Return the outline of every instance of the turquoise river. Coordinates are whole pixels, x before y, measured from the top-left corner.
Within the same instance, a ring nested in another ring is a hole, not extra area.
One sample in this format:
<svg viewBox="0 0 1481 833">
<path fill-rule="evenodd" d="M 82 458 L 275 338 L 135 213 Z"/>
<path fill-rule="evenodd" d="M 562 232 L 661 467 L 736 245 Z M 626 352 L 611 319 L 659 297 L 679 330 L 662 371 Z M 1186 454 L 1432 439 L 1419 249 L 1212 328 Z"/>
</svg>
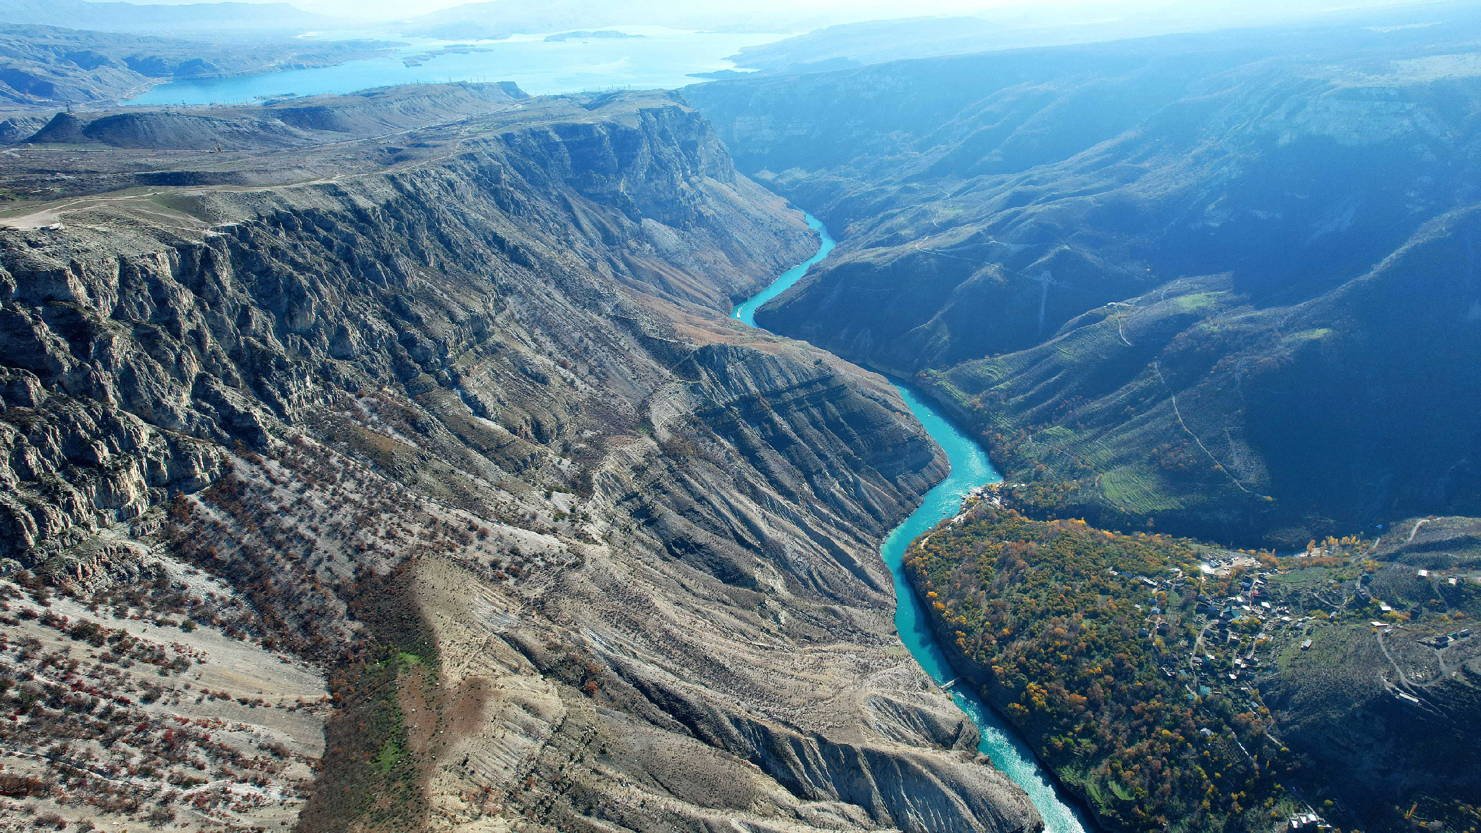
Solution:
<svg viewBox="0 0 1481 833">
<path fill-rule="evenodd" d="M 893 576 L 897 604 L 895 623 L 903 644 L 931 678 L 942 686 L 954 679 L 954 673 L 927 620 L 925 607 L 906 579 L 903 558 L 910 543 L 942 521 L 957 514 L 971 490 L 1002 480 L 981 445 L 960 431 L 909 388 L 899 382 L 894 383 L 907 406 L 947 457 L 951 468 L 947 477 L 928 492 L 920 506 L 888 535 L 882 546 L 882 556 Z M 1046 833 L 1085 833 L 1089 826 L 1075 809 L 1066 802 L 1029 750 L 967 685 L 953 685 L 948 691 L 958 706 L 977 726 L 981 735 L 980 750 L 996 767 L 1024 789 L 1043 818 Z M 754 317 L 756 310 L 797 283 L 811 267 L 826 258 L 836 245 L 821 222 L 808 214 L 807 223 L 819 234 L 820 246 L 816 255 L 779 276 L 774 282 L 733 310 L 734 317 L 751 326 L 757 326 Z"/>
</svg>

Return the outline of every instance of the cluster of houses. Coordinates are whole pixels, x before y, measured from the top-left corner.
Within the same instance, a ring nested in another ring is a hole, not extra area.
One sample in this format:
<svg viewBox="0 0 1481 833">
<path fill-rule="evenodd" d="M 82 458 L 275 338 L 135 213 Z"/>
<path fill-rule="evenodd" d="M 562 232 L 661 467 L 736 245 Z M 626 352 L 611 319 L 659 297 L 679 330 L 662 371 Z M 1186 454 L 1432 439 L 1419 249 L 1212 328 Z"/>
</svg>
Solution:
<svg viewBox="0 0 1481 833">
<path fill-rule="evenodd" d="M 1326 823 L 1319 815 L 1311 811 L 1291 815 L 1288 820 L 1288 830 L 1292 833 L 1316 833 L 1316 831 L 1328 831 L 1333 829 L 1331 825 Z"/>
<path fill-rule="evenodd" d="M 1205 621 L 1189 662 L 1196 689 L 1188 685 L 1189 694 L 1206 698 L 1220 684 L 1248 684 L 1252 681 L 1260 662 L 1255 650 L 1260 640 L 1275 631 L 1298 628 L 1303 630 L 1314 617 L 1293 612 L 1289 606 L 1271 598 L 1267 587 L 1268 575 L 1254 560 L 1235 555 L 1222 563 L 1201 565 L 1204 574 L 1225 575 L 1237 567 L 1248 568 L 1226 598 L 1215 598 L 1204 592 L 1197 592 L 1195 610 Z M 1289 833 L 1326 833 L 1334 828 L 1310 808 L 1286 818 Z M 1152 592 L 1187 593 L 1189 583 L 1182 571 L 1175 568 L 1162 578 L 1134 577 Z M 1147 611 L 1147 626 L 1141 632 L 1147 639 L 1170 628 L 1155 595 Z M 1161 671 L 1169 677 L 1183 676 L 1183 672 L 1163 664 Z M 1303 650 L 1311 648 L 1311 639 L 1305 638 L 1301 645 Z M 1208 736 L 1212 731 L 1205 727 L 1200 732 Z"/>
<path fill-rule="evenodd" d="M 1258 642 L 1273 630 L 1305 626 L 1312 617 L 1294 615 L 1287 605 L 1272 602 L 1268 596 L 1265 574 L 1251 571 L 1242 577 L 1234 595 L 1219 600 L 1200 592 L 1196 598 L 1196 611 L 1206 619 L 1199 644 L 1195 646 L 1195 654 L 1190 663 L 1200 678 L 1223 677 L 1232 682 L 1252 679 L 1260 662 L 1255 650 Z M 1216 664 L 1215 651 L 1220 647 L 1234 656 L 1226 663 Z M 1200 646 L 1205 651 L 1203 656 L 1196 655 Z"/>
<path fill-rule="evenodd" d="M 1438 649 L 1443 649 L 1455 642 L 1471 638 L 1471 628 L 1464 628 L 1459 630 L 1445 634 L 1437 635 L 1426 640 L 1422 640 L 1423 643 Z"/>
<path fill-rule="evenodd" d="M 1303 632 L 1315 617 L 1298 611 L 1271 596 L 1268 587 L 1268 571 L 1254 559 L 1237 552 L 1200 564 L 1200 572 L 1206 575 L 1225 575 L 1240 567 L 1245 570 L 1227 596 L 1216 598 L 1200 590 L 1196 595 L 1195 611 L 1203 618 L 1203 626 L 1187 664 L 1197 684 L 1187 686 L 1192 695 L 1207 696 L 1215 686 L 1253 682 L 1261 663 L 1257 648 L 1261 641 L 1281 631 L 1296 630 Z M 1193 591 L 1192 583 L 1182 570 L 1174 568 L 1163 577 L 1134 576 L 1134 580 L 1144 585 L 1153 595 L 1146 607 L 1146 623 L 1139 633 L 1143 639 L 1168 634 L 1171 626 L 1157 600 L 1158 590 L 1185 595 Z M 1186 673 L 1165 663 L 1160 670 L 1171 679 Z M 1309 650 L 1313 641 L 1304 637 L 1300 648 Z"/>
<path fill-rule="evenodd" d="M 1162 577 L 1132 576 L 1133 580 L 1145 586 L 1152 598 L 1139 606 L 1147 615 L 1140 634 L 1145 640 L 1168 634 L 1173 628 L 1159 602 L 1161 591 L 1186 597 L 1197 590 L 1195 610 L 1202 619 L 1202 627 L 1185 670 L 1165 660 L 1160 669 L 1167 677 L 1185 679 L 1190 696 L 1207 697 L 1220 686 L 1237 686 L 1250 692 L 1260 661 L 1256 647 L 1283 632 L 1297 634 L 1301 651 L 1312 649 L 1313 640 L 1307 636 L 1310 624 L 1319 618 L 1325 621 L 1328 610 L 1338 610 L 1353 598 L 1320 602 L 1312 615 L 1299 605 L 1294 609 L 1284 600 L 1271 595 L 1268 585 L 1270 572 L 1253 558 L 1231 553 L 1200 565 L 1203 575 L 1226 576 L 1237 570 L 1244 570 L 1226 594 L 1210 595 L 1176 567 Z M 1291 833 L 1323 833 L 1334 828 L 1308 806 L 1306 811 L 1289 815 L 1286 826 Z M 1372 575 L 1365 572 L 1349 588 L 1358 600 L 1374 602 L 1385 614 L 1394 608 L 1372 595 Z M 1425 639 L 1423 643 L 1441 650 L 1473 635 L 1469 627 Z M 1392 633 L 1400 616 L 1370 623 L 1379 633 Z M 1401 692 L 1400 697 L 1418 702 L 1411 694 Z M 1428 578 L 1428 570 L 1419 570 L 1420 578 Z M 1410 621 L 1419 617 L 1419 612 L 1410 612 Z"/>
</svg>

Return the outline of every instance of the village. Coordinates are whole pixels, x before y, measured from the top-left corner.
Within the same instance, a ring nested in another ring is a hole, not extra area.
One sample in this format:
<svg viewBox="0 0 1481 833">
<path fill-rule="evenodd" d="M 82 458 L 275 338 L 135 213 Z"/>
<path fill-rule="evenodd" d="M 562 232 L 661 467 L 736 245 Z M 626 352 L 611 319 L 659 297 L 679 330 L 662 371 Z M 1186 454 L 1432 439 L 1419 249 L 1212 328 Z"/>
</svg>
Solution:
<svg viewBox="0 0 1481 833">
<path fill-rule="evenodd" d="M 1345 565 L 1318 564 L 1324 584 L 1291 580 L 1294 573 L 1311 570 L 1302 563 L 1308 559 L 1339 557 L 1321 552 L 1286 557 L 1276 564 L 1237 551 L 1211 555 L 1192 576 L 1175 567 L 1163 576 L 1131 576 L 1132 580 L 1143 585 L 1149 596 L 1136 606 L 1147 614 L 1139 637 L 1160 640 L 1169 649 L 1162 673 L 1186 679 L 1190 696 L 1205 697 L 1216 687 L 1252 682 L 1274 654 L 1295 642 L 1302 651 L 1312 650 L 1314 626 L 1343 622 L 1363 622 L 1377 639 L 1404 631 L 1416 642 L 1440 652 L 1473 636 L 1471 627 L 1437 628 L 1441 619 L 1423 605 L 1396 598 L 1387 600 L 1374 590 L 1374 565 L 1359 566 L 1357 553 L 1347 553 Z M 1449 575 L 1427 569 L 1412 569 L 1414 578 L 1459 588 L 1464 582 L 1481 586 L 1481 577 Z M 1178 627 L 1194 636 L 1185 655 L 1180 658 L 1172 655 Z M 1387 571 L 1405 571 L 1401 565 L 1388 565 Z M 1376 612 L 1378 617 L 1364 620 L 1363 614 Z"/>
<path fill-rule="evenodd" d="M 1194 703 L 1218 694 L 1235 703 L 1249 703 L 1256 713 L 1266 712 L 1257 683 L 1292 653 L 1310 653 L 1325 637 L 1370 634 L 1392 667 L 1383 671 L 1383 683 L 1398 702 L 1423 708 L 1426 686 L 1454 673 L 1479 651 L 1471 627 L 1456 625 L 1469 611 L 1452 606 L 1447 596 L 1474 599 L 1481 595 L 1481 576 L 1370 561 L 1363 545 L 1329 545 L 1279 559 L 1229 551 L 1210 553 L 1191 574 L 1176 566 L 1159 576 L 1127 576 L 1147 593 L 1135 607 L 1146 615 L 1137 636 L 1152 641 L 1162 661 L 1158 670 L 1169 679 L 1178 680 Z M 1321 831 L 1333 828 L 1311 808 L 1286 818 L 1288 831 Z M 1448 653 L 1464 648 L 1464 657 L 1452 659 Z M 1428 598 L 1420 602 L 1425 588 L 1431 588 Z"/>
</svg>

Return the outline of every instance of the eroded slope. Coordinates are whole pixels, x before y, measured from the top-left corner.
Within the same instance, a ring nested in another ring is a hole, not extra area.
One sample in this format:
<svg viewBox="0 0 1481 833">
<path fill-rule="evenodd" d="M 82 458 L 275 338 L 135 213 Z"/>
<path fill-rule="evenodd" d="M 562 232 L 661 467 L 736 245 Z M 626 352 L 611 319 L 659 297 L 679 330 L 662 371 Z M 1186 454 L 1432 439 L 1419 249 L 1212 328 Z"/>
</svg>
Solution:
<svg viewBox="0 0 1481 833">
<path fill-rule="evenodd" d="M 1146 523 L 1229 541 L 1295 544 L 1427 511 L 1476 513 L 1478 437 L 1473 419 L 1481 379 L 1472 360 L 1478 335 L 1474 233 L 1478 20 L 1473 9 L 1444 3 L 1327 25 L 902 62 L 842 72 L 730 81 L 690 88 L 685 95 L 713 118 L 745 168 L 823 218 L 842 241 L 831 262 L 757 314 L 763 324 L 879 368 L 911 375 L 990 441 L 1013 481 L 1034 481 L 1048 507 L 1131 529 Z"/>
<path fill-rule="evenodd" d="M 704 829 L 741 822 L 751 829 L 1032 830 L 1038 820 L 1020 792 L 973 757 L 969 726 L 899 649 L 889 625 L 890 581 L 874 550 L 879 537 L 941 473 L 942 462 L 886 383 L 805 346 L 741 329 L 722 318 L 727 305 L 809 250 L 800 216 L 744 178 L 696 114 L 660 95 L 530 101 L 502 113 L 387 138 L 212 159 L 157 149 L 114 151 L 94 182 L 125 183 L 143 159 L 194 168 L 190 183 L 52 204 L 62 230 L 4 231 L 0 355 L 5 356 L 5 542 L 11 581 L 65 586 L 83 605 L 130 573 L 134 546 L 223 582 L 241 615 L 236 638 L 314 664 L 332 697 L 316 779 L 297 825 L 315 829 Z M 213 184 L 237 168 L 272 186 Z M 21 813 L 38 811 L 54 794 L 13 799 Z M 193 829 L 224 823 L 176 813 L 172 824 Z M 98 548 L 103 533 L 129 540 L 129 550 Z"/>
</svg>

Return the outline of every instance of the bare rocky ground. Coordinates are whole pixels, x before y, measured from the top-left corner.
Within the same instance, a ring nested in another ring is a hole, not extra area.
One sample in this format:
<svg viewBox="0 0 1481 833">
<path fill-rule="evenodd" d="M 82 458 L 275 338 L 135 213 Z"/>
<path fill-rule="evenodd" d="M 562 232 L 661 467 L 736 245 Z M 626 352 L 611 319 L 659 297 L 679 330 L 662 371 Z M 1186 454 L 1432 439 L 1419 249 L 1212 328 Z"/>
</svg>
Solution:
<svg viewBox="0 0 1481 833">
<path fill-rule="evenodd" d="M 496 112 L 376 133 L 373 103 L 356 102 L 356 129 L 335 142 L 215 153 L 70 145 L 15 148 L 11 192 L 32 194 L 0 232 L 0 553 L 7 567 L 4 799 L 17 828 L 42 820 L 129 830 L 160 822 L 191 829 L 412 830 L 1035 830 L 1040 822 L 1020 791 L 976 756 L 972 728 L 916 668 L 892 634 L 890 577 L 876 555 L 879 538 L 942 473 L 943 462 L 887 383 L 817 350 L 727 322 L 728 305 L 810 251 L 801 215 L 738 174 L 704 122 L 676 100 L 653 94 L 502 102 Z M 128 700 L 66 712 L 48 698 L 95 696 Z M 126 785 L 132 804 L 106 805 Z"/>
<path fill-rule="evenodd" d="M 86 604 L 73 596 L 24 591 L 13 582 L 0 583 L 5 592 L 3 669 L 9 715 L 0 726 L 0 760 L 8 831 L 65 823 L 75 829 L 125 830 L 137 825 L 140 815 L 155 829 L 291 829 L 323 749 L 322 726 L 329 707 L 323 672 L 186 616 L 177 619 L 164 611 L 189 611 L 209 621 L 210 600 L 230 592 L 201 576 L 146 558 L 145 592 L 89 593 Z"/>
</svg>

